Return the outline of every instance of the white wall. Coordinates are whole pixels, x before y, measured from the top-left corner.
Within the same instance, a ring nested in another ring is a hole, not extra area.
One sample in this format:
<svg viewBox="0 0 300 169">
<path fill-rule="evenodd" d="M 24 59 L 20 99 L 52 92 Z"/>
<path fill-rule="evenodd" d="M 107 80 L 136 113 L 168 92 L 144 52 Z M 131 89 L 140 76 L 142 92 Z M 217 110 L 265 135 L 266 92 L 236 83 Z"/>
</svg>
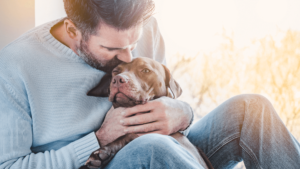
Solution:
<svg viewBox="0 0 300 169">
<path fill-rule="evenodd" d="M 67 16 L 64 9 L 63 0 L 35 0 L 35 26 L 38 26 L 44 23 L 57 19 Z"/>
<path fill-rule="evenodd" d="M 34 0 L 0 0 L 0 50 L 8 44 L 19 37 L 19 36 L 32 28 L 34 28 L 35 19 L 34 14 Z"/>
</svg>

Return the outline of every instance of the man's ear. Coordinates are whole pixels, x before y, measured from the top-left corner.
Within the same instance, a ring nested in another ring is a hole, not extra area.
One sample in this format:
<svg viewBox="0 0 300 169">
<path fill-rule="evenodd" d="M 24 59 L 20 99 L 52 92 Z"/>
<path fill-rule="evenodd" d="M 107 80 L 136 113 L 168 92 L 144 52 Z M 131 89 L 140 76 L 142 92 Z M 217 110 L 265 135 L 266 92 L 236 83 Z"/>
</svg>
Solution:
<svg viewBox="0 0 300 169">
<path fill-rule="evenodd" d="M 175 99 L 179 97 L 182 93 L 182 90 L 178 83 L 175 81 L 171 74 L 169 70 L 166 66 L 162 64 L 165 70 L 166 79 L 167 95 L 167 96 L 172 98 Z M 167 89 L 169 88 L 170 90 Z"/>
<path fill-rule="evenodd" d="M 70 38 L 78 41 L 81 39 L 81 33 L 77 28 L 73 22 L 69 19 L 65 19 L 64 22 L 64 26 L 67 33 Z"/>
<path fill-rule="evenodd" d="M 109 89 L 112 77 L 111 73 L 106 73 L 102 78 L 98 84 L 86 94 L 89 96 L 104 97 L 108 97 L 109 95 Z"/>
</svg>

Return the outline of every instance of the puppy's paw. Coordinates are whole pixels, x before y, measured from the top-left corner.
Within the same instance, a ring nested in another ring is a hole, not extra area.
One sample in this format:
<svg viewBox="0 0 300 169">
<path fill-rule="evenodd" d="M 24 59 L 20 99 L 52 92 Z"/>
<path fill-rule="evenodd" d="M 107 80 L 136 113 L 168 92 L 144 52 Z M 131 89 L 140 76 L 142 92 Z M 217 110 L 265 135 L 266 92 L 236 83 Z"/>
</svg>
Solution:
<svg viewBox="0 0 300 169">
<path fill-rule="evenodd" d="M 93 161 L 89 161 L 86 165 L 88 169 L 96 168 L 100 168 L 102 165 L 101 166 L 101 161 L 97 160 L 91 160 Z"/>
<path fill-rule="evenodd" d="M 97 168 L 102 167 L 109 163 L 109 162 L 113 157 L 114 154 L 112 154 L 110 149 L 108 147 L 104 147 L 102 148 L 101 148 L 92 153 L 89 158 L 86 162 L 85 165 L 89 167 L 90 168 Z"/>
</svg>

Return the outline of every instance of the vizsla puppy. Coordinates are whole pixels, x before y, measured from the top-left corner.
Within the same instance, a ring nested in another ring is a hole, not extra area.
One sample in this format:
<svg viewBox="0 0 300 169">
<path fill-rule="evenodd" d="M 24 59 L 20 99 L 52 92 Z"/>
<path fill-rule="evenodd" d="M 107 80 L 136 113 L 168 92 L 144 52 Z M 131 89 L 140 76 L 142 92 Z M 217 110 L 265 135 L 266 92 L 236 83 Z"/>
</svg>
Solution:
<svg viewBox="0 0 300 169">
<path fill-rule="evenodd" d="M 163 65 L 151 59 L 143 57 L 134 59 L 131 63 L 123 63 L 119 65 L 113 70 L 111 75 L 107 74 L 102 78 L 99 84 L 88 93 L 88 95 L 93 96 L 105 97 L 109 96 L 109 100 L 113 103 L 113 108 L 124 107 L 132 107 L 139 104 L 144 104 L 148 101 L 164 96 L 167 96 L 175 99 L 181 95 L 182 91 L 178 84 L 171 75 L 169 70 Z M 120 137 L 111 143 L 93 152 L 83 168 L 95 168 L 104 167 L 113 158 L 116 153 L 132 140 L 139 136 L 136 134 L 127 134 Z M 195 157 L 202 166 L 207 169 L 212 167 L 205 155 L 199 148 L 197 149 L 185 136 L 178 132 L 171 135 L 174 138 Z"/>
</svg>

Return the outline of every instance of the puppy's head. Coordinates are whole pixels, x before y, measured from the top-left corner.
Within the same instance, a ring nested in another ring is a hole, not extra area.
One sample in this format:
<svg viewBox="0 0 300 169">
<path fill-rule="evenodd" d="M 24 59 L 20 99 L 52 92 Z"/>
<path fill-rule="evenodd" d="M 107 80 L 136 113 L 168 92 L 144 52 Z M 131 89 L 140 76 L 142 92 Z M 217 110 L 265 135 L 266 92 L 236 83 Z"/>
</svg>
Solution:
<svg viewBox="0 0 300 169">
<path fill-rule="evenodd" d="M 150 100 L 164 96 L 167 96 L 175 99 L 181 95 L 182 91 L 179 85 L 173 78 L 169 70 L 165 66 L 158 62 L 154 60 L 144 57 L 140 57 L 135 59 L 129 63 L 123 63 L 119 65 L 113 69 L 112 74 L 106 74 L 101 80 L 97 86 L 87 93 L 89 96 L 108 97 L 113 104 L 114 108 L 121 107 L 131 107 L 139 104 L 143 104 Z"/>
</svg>

